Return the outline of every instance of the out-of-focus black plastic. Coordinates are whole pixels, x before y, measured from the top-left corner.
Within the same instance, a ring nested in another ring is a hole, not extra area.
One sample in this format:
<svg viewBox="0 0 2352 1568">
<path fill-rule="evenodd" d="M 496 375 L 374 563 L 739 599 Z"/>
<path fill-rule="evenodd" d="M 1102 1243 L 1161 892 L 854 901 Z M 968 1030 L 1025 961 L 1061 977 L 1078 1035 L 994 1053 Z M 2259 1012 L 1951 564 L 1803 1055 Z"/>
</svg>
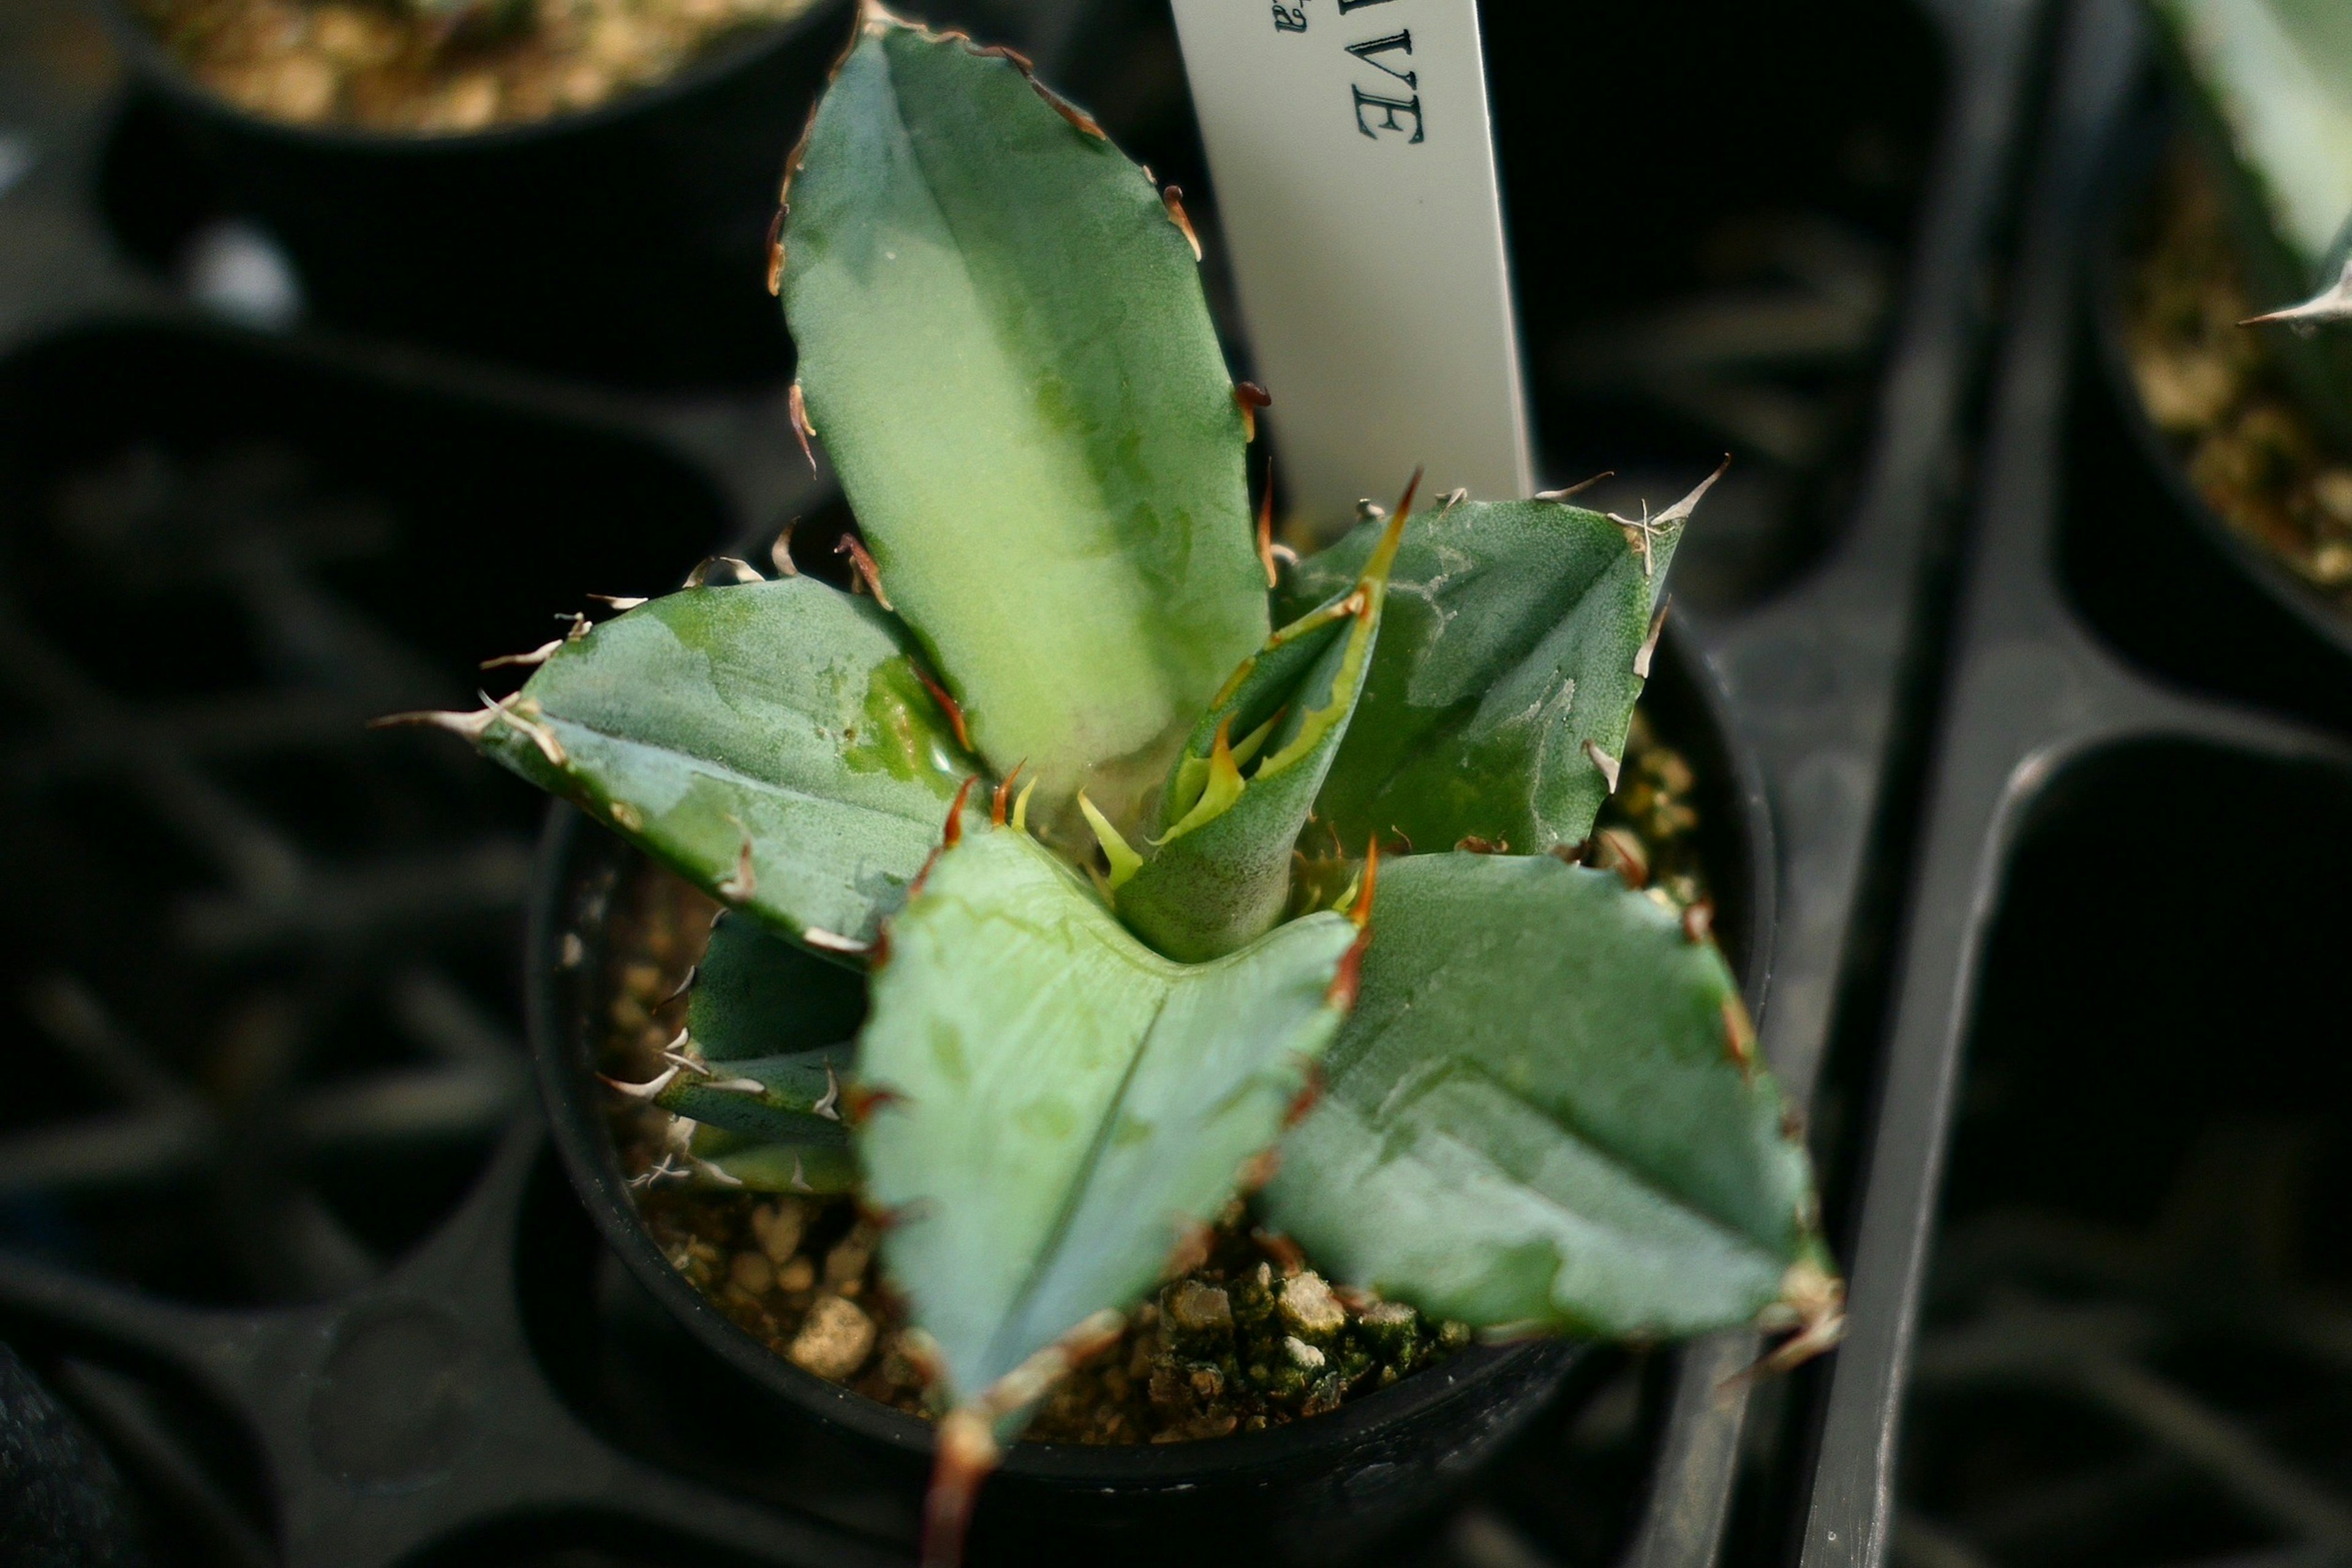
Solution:
<svg viewBox="0 0 2352 1568">
<path fill-rule="evenodd" d="M 144 1562 L 121 1481 L 106 1455 L 5 1344 L 0 1344 L 0 1560 L 16 1568 L 142 1568 Z"/>
</svg>

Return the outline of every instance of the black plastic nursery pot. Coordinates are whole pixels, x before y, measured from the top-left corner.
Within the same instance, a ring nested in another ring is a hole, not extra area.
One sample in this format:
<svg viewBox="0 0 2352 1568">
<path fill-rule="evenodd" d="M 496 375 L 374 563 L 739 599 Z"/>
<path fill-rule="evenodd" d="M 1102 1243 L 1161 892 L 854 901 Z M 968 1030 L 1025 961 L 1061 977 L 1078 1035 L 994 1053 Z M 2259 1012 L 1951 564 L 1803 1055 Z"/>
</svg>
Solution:
<svg viewBox="0 0 2352 1568">
<path fill-rule="evenodd" d="M 971 1543 L 979 1561 L 1095 1548 L 1117 1552 L 1118 1561 L 1175 1561 L 1244 1542 L 1276 1561 L 1329 1562 L 1355 1556 L 1454 1497 L 1556 1394 L 1590 1352 L 1571 1342 L 1538 1340 L 1475 1348 L 1330 1413 L 1255 1433 L 1184 1443 L 1115 1446 L 1018 1443 L 984 1489 Z M 932 1426 L 803 1371 L 741 1331 L 673 1268 L 639 1218 L 605 1116 L 611 1095 L 594 1073 L 614 963 L 607 918 L 626 879 L 657 874 L 641 856 L 565 805 L 552 810 L 537 874 L 528 977 L 531 1042 L 556 1142 L 573 1186 L 610 1248 L 663 1309 L 808 1437 L 809 1472 L 794 1500 L 838 1523 L 912 1542 L 929 1463 Z M 1775 866 L 1769 815 L 1756 770 L 1730 740 L 1713 673 L 1671 624 L 1643 706 L 1662 736 L 1684 753 L 1699 777 L 1700 845 L 1717 909 L 1717 932 L 1753 1005 L 1760 1005 L 1770 961 Z"/>
<path fill-rule="evenodd" d="M 2270 548 L 2231 522 L 2193 482 L 2183 458 L 2148 408 L 2133 361 L 2130 297 L 2148 226 L 2167 195 L 2168 161 L 2182 156 L 2209 165 L 2216 152 L 2186 127 L 2171 84 L 2151 71 L 2102 132 L 2082 267 L 2088 351 L 2106 395 L 2101 407 L 2078 416 L 2086 446 L 2116 447 L 2108 466 L 2119 478 L 2109 505 L 2086 508 L 2095 521 L 2068 541 L 2070 585 L 2094 617 L 2116 623 L 2133 653 L 2168 675 L 2340 724 L 2352 720 L 2352 612 L 2306 580 Z M 2336 447 L 2321 419 L 2311 429 L 2325 449 Z M 2285 389 L 2298 406 L 2308 401 L 2291 376 Z M 2135 623 L 2170 623 L 2136 637 Z M 2210 650 L 2200 667 L 2188 651 L 2200 643 Z M 2101 520 L 2126 517 L 2129 527 L 2101 526 Z"/>
<path fill-rule="evenodd" d="M 587 111 L 451 136 L 279 123 L 243 110 L 197 83 L 121 0 L 108 0 L 104 15 L 150 100 L 194 148 L 225 209 L 257 222 L 286 247 L 310 311 L 336 327 L 431 342 L 598 380 L 647 385 L 759 383 L 783 375 L 791 355 L 780 310 L 766 289 L 766 229 L 774 213 L 784 158 L 849 30 L 849 0 L 817 0 L 798 18 L 721 47 L 672 78 Z"/>
</svg>

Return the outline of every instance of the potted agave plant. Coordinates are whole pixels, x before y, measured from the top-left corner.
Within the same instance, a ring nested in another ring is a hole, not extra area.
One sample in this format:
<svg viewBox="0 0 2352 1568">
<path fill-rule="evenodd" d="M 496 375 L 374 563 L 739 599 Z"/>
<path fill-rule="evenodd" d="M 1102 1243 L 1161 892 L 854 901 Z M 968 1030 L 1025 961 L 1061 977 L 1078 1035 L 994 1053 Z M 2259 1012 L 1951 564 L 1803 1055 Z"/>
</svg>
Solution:
<svg viewBox="0 0 2352 1568">
<path fill-rule="evenodd" d="M 2340 328 L 2352 309 L 2352 8 L 2319 0 L 2151 0 L 2181 132 L 2147 181 L 2140 233 L 2115 236 L 2135 254 L 2112 258 L 2099 300 L 2112 365 L 2121 372 L 2158 459 L 2188 489 L 2189 510 L 2213 537 L 2247 559 L 2255 577 L 2324 636 L 2352 652 L 2352 341 Z"/>
<path fill-rule="evenodd" d="M 803 438 L 823 438 L 856 519 L 854 591 L 736 562 L 534 651 L 523 688 L 471 713 L 424 715 L 606 826 L 723 908 L 658 1072 L 603 1092 L 660 1115 L 670 1142 L 649 1175 L 732 1196 L 772 1241 L 811 1194 L 854 1194 L 937 1433 L 929 1551 L 952 1559 L 977 1488 L 1042 1402 L 1153 1303 L 1195 1349 L 1189 1377 L 1279 1376 L 1339 1401 L 1373 1363 L 1349 1355 L 1428 1323 L 1454 1335 L 1660 1341 L 1737 1324 L 1787 1331 L 1780 1363 L 1834 1342 L 1843 1293 L 1821 1239 L 1809 1160 L 1700 904 L 1635 888 L 1622 847 L 1580 864 L 1620 770 L 1663 620 L 1662 584 L 1699 491 L 1653 517 L 1610 518 L 1557 500 L 1402 501 L 1306 560 L 1287 560 L 1249 506 L 1244 460 L 1262 395 L 1233 384 L 1205 306 L 1183 207 L 1013 56 L 866 9 L 793 160 L 774 274 L 802 357 L 793 403 Z M 1171 1298 L 1159 1287 L 1199 1265 L 1243 1192 L 1270 1260 Z M 603 888 L 561 912 L 552 966 L 589 963 L 571 918 L 615 919 Z M 551 1090 L 569 1121 L 579 1066 L 560 1042 Z M 1227 1426 L 1192 1447 L 1239 1449 L 1273 1436 Z M 773 1287 L 753 1258 L 730 1289 Z"/>
</svg>

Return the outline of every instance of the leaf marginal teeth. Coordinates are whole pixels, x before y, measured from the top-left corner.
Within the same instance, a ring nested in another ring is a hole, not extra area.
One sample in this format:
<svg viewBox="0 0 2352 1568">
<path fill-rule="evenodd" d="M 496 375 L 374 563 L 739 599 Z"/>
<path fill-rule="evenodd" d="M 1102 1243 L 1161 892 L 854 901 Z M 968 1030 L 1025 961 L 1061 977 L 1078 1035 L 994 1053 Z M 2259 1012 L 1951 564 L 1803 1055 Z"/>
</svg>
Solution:
<svg viewBox="0 0 2352 1568">
<path fill-rule="evenodd" d="M 482 661 L 480 668 L 486 670 L 504 667 L 534 667 L 543 664 L 563 647 L 569 637 L 577 636 L 576 632 L 552 639 L 525 653 L 499 656 Z"/>
<path fill-rule="evenodd" d="M 804 456 L 813 472 L 816 468 L 812 443 L 815 434 L 806 413 L 805 395 L 801 383 L 796 379 L 791 385 L 786 398 L 789 418 Z"/>
<path fill-rule="evenodd" d="M 940 681 L 918 662 L 912 666 L 918 679 L 947 717 L 960 746 L 968 752 L 971 750 L 965 715 L 961 706 Z M 882 598 L 877 579 L 875 584 L 875 596 L 887 609 L 891 607 L 887 600 Z M 851 541 L 844 540 L 845 546 L 857 550 L 859 560 L 864 560 L 864 552 Z"/>
<path fill-rule="evenodd" d="M 863 543 L 853 535 L 844 535 L 835 547 L 835 552 L 850 556 L 857 579 L 883 609 L 895 613 L 895 607 L 884 588 L 875 561 Z"/>
<path fill-rule="evenodd" d="M 599 1074 L 600 1080 L 616 1091 L 636 1100 L 651 1101 L 671 1084 L 684 1069 L 682 1066 L 674 1064 L 654 1079 L 642 1083 L 632 1083 Z"/>
<path fill-rule="evenodd" d="M 1664 626 L 1671 599 L 1670 595 L 1660 602 L 1654 612 L 1644 640 L 1637 651 L 1632 667 L 1633 674 L 1645 681 L 1650 676 L 1654 656 Z"/>
<path fill-rule="evenodd" d="M 1543 500 L 1564 500 L 1576 495 L 1608 479 L 1614 477 L 1615 470 L 1604 470 L 1573 485 L 1555 489 L 1537 492 L 1533 499 Z"/>
<path fill-rule="evenodd" d="M 1164 187 L 1161 193 L 1162 200 L 1170 219 L 1181 232 L 1191 249 L 1196 263 L 1203 258 L 1202 247 L 1183 207 L 1181 188 L 1172 184 Z M 1254 419 L 1249 423 L 1254 433 Z"/>
<path fill-rule="evenodd" d="M 1601 748 L 1593 740 L 1587 738 L 1582 743 L 1582 749 L 1587 756 L 1601 773 L 1609 793 L 1614 794 L 1618 787 L 1622 765 L 1622 760 Z"/>
<path fill-rule="evenodd" d="M 813 926 L 803 929 L 802 939 L 805 945 L 847 954 L 864 954 L 873 951 L 873 943 Z"/>
<path fill-rule="evenodd" d="M 1013 782 L 1025 765 L 1025 759 L 1013 766 L 995 787 L 992 794 L 991 817 L 992 826 L 1002 827 L 1007 825 Z"/>
</svg>

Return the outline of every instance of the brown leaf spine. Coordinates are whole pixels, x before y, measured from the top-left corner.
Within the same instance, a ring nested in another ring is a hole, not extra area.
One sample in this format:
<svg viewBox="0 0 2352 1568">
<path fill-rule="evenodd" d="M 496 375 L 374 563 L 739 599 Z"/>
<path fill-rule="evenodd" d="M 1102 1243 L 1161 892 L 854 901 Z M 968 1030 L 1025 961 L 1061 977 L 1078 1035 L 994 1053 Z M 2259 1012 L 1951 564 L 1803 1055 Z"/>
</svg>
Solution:
<svg viewBox="0 0 2352 1568">
<path fill-rule="evenodd" d="M 1649 678 L 1654 656 L 1664 626 L 1671 599 L 1670 595 L 1661 601 L 1654 612 L 1643 642 L 1637 651 L 1633 665 L 1633 671 L 1637 678 L 1645 680 Z"/>
<path fill-rule="evenodd" d="M 568 637 L 559 637 L 524 653 L 499 656 L 482 661 L 479 668 L 485 670 L 506 667 L 536 667 L 543 664 L 562 647 Z"/>
<path fill-rule="evenodd" d="M 796 378 L 788 390 L 787 400 L 789 418 L 805 458 L 814 472 L 817 467 L 814 455 L 812 442 L 815 435 L 806 411 L 804 393 L 801 382 Z"/>
<path fill-rule="evenodd" d="M 854 535 L 845 534 L 835 546 L 835 552 L 849 556 L 860 582 L 884 609 L 895 613 L 895 607 L 887 595 L 874 560 L 862 542 Z"/>
<path fill-rule="evenodd" d="M 1555 489 L 1537 492 L 1533 499 L 1549 501 L 1561 501 L 1572 497 L 1610 478 L 1614 477 L 1615 470 L 1604 470 L 1573 485 Z"/>
<path fill-rule="evenodd" d="M 1319 1104 L 1325 1092 L 1326 1083 L 1319 1061 L 1311 1060 L 1307 1063 L 1302 1086 L 1286 1110 L 1282 1124 L 1286 1131 L 1297 1125 Z"/>
<path fill-rule="evenodd" d="M 1007 824 L 1009 808 L 1012 802 L 1013 784 L 1025 764 L 1024 759 L 1013 767 L 993 789 L 992 795 L 991 819 L 993 826 L 1003 828 Z"/>
<path fill-rule="evenodd" d="M 1181 187 L 1171 184 L 1162 188 L 1161 196 L 1164 207 L 1171 220 L 1182 232 L 1197 264 L 1203 258 L 1202 248 L 1182 204 Z"/>
<path fill-rule="evenodd" d="M 1744 1003 L 1736 994 L 1725 997 L 1721 1006 L 1727 1058 L 1748 1073 L 1752 1073 L 1756 1037 L 1753 1025 Z"/>
<path fill-rule="evenodd" d="M 971 750 L 965 717 L 960 705 L 943 685 L 920 664 L 909 661 L 918 679 L 944 713 L 960 746 L 968 752 Z M 891 608 L 887 600 L 882 600 L 877 582 L 875 597 L 887 608 Z M 853 541 L 845 539 L 844 544 L 857 550 Z M 862 548 L 857 554 L 863 555 Z"/>
<path fill-rule="evenodd" d="M 1278 1173 L 1281 1163 L 1280 1149 L 1276 1144 L 1261 1151 L 1243 1162 L 1236 1173 L 1235 1185 L 1237 1191 L 1245 1194 L 1261 1190 L 1271 1182 Z"/>
<path fill-rule="evenodd" d="M 978 781 L 978 774 L 966 775 L 960 786 L 949 811 L 942 835 L 942 847 L 951 848 L 960 845 L 962 835 L 962 815 L 972 788 Z"/>
<path fill-rule="evenodd" d="M 853 1081 L 843 1088 L 839 1107 L 842 1121 L 853 1128 L 860 1126 L 876 1111 L 907 1101 L 907 1097 L 898 1091 Z M 902 1217 L 895 1214 L 888 1218 L 894 1223 Z"/>
<path fill-rule="evenodd" d="M 1256 437 L 1256 410 L 1271 406 L 1271 396 L 1263 386 L 1254 382 L 1244 381 L 1233 386 L 1233 397 L 1244 421 L 1245 441 L 1254 442 Z"/>
</svg>

